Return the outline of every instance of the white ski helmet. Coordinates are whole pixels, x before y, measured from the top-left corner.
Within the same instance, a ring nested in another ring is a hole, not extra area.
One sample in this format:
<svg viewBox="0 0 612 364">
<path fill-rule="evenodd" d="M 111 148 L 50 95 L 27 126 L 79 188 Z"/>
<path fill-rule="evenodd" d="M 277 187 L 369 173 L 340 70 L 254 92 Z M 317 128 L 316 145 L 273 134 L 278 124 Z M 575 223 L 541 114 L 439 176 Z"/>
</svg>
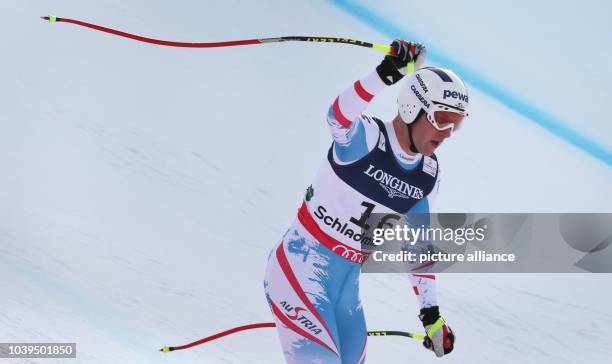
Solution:
<svg viewBox="0 0 612 364">
<path fill-rule="evenodd" d="M 467 89 L 463 81 L 453 72 L 447 69 L 432 67 L 427 67 L 418 70 L 409 75 L 403 85 L 398 96 L 398 109 L 401 119 L 407 124 L 413 123 L 417 118 L 422 110 L 425 112 L 430 123 L 438 130 L 445 130 L 454 126 L 452 124 L 441 128 L 437 123 L 434 116 L 435 111 L 447 111 L 457 113 L 464 116 L 468 116 L 468 94 Z"/>
</svg>

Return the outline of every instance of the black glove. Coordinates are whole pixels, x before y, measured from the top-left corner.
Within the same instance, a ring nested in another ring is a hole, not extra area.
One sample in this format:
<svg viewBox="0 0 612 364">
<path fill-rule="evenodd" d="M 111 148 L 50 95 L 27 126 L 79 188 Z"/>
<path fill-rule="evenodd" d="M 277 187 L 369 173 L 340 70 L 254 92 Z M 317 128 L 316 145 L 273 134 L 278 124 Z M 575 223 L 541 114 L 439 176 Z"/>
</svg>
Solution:
<svg viewBox="0 0 612 364">
<path fill-rule="evenodd" d="M 441 357 L 444 355 L 448 354 L 453 350 L 455 338 L 453 331 L 446 324 L 445 320 L 439 315 L 439 306 L 433 306 L 433 307 L 421 309 L 419 317 L 425 328 L 427 335 L 423 343 L 426 348 L 433 351 L 437 357 Z"/>
<path fill-rule="evenodd" d="M 425 46 L 420 43 L 410 42 L 398 39 L 396 39 L 391 44 L 391 51 L 393 55 L 386 55 L 382 62 L 376 69 L 378 74 L 386 85 L 390 85 L 394 84 L 403 78 L 406 74 L 406 70 L 408 63 L 413 62 L 415 63 L 415 69 L 419 69 L 425 60 L 426 52 Z"/>
</svg>

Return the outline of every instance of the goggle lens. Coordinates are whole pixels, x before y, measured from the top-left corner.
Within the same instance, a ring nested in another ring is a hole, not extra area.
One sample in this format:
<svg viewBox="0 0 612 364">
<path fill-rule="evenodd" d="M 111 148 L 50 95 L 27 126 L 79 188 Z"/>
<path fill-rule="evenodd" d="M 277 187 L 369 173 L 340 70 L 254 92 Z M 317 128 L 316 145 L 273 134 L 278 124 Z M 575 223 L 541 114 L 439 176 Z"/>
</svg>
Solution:
<svg viewBox="0 0 612 364">
<path fill-rule="evenodd" d="M 435 129 L 439 131 L 445 131 L 450 129 L 451 133 L 455 130 L 455 126 L 458 129 L 461 122 L 456 123 L 450 122 L 448 122 L 441 126 L 436 120 L 434 116 L 428 113 L 427 118 Z"/>
</svg>

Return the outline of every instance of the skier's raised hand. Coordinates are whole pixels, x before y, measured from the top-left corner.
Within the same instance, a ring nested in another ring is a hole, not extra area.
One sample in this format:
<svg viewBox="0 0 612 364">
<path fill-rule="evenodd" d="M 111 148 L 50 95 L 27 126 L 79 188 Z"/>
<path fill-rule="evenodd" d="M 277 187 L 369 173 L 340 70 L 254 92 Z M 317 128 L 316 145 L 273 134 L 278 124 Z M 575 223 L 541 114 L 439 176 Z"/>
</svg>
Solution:
<svg viewBox="0 0 612 364">
<path fill-rule="evenodd" d="M 415 63 L 415 69 L 419 69 L 424 62 L 426 54 L 426 48 L 423 44 L 397 39 L 390 44 L 393 55 L 387 55 L 376 69 L 383 82 L 388 85 L 394 84 L 406 75 L 408 63 L 413 62 Z"/>
<path fill-rule="evenodd" d="M 427 336 L 424 341 L 423 344 L 426 348 L 432 350 L 438 358 L 450 353 L 453 350 L 455 338 L 454 334 L 451 329 L 447 326 L 445 321 L 439 314 L 439 306 L 433 306 L 433 307 L 421 309 L 419 317 L 425 328 Z"/>
</svg>

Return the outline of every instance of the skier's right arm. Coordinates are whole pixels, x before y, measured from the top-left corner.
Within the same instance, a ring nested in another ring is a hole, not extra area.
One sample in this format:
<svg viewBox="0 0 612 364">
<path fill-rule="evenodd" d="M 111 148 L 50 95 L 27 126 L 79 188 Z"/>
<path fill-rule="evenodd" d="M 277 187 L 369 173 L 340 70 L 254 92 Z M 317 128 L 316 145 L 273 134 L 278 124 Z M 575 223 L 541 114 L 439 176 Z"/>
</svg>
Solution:
<svg viewBox="0 0 612 364">
<path fill-rule="evenodd" d="M 387 55 L 377 67 L 376 71 L 357 81 L 337 97 L 328 111 L 327 119 L 334 142 L 334 148 L 337 156 L 341 162 L 349 162 L 357 160 L 366 155 L 372 148 L 378 137 L 378 131 L 375 123 L 369 121 L 362 113 L 374 96 L 387 86 L 397 83 L 406 73 L 406 67 L 409 62 L 414 61 L 417 67 L 423 63 L 425 56 L 425 48 L 420 44 L 395 39 L 391 45 L 392 52 L 397 56 Z"/>
</svg>

